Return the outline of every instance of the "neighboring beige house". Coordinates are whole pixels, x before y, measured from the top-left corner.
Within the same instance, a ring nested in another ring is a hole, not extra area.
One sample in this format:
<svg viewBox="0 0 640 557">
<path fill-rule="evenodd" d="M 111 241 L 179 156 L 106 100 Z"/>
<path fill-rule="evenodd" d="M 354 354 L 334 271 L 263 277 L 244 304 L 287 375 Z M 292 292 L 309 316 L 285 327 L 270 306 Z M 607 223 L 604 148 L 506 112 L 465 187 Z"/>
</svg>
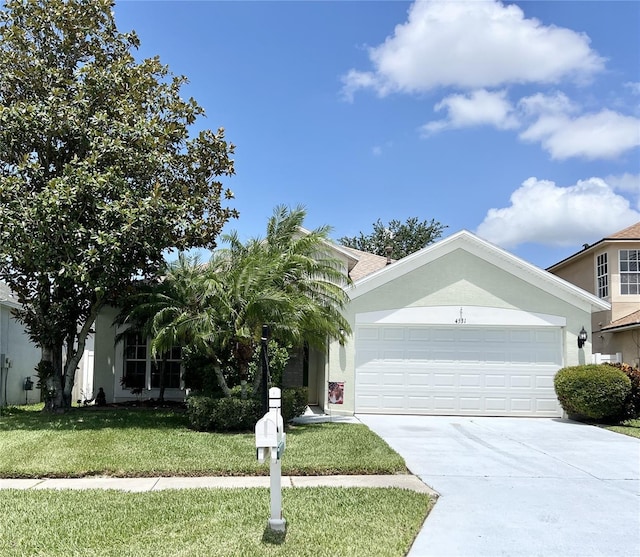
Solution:
<svg viewBox="0 0 640 557">
<path fill-rule="evenodd" d="M 335 341 L 324 351 L 311 350 L 297 355 L 284 382 L 309 386 L 309 403 L 317 404 L 330 414 L 363 413 L 555 417 L 563 415 L 552 385 L 557 369 L 591 360 L 591 314 L 609 311 L 610 303 L 487 242 L 464 230 L 398 261 L 390 262 L 386 258 L 335 245 L 331 248 L 354 283 L 346 288 L 351 300 L 344 312 L 354 333 L 341 345 Z M 95 368 L 94 387 L 103 387 L 110 402 L 131 398 L 131 393 L 119 385 L 125 369 L 137 371 L 148 387 L 144 397 L 157 397 L 153 366 L 145 340 L 132 337 L 128 342 L 115 344 L 114 310 L 101 313 L 96 323 Z M 168 399 L 184 397 L 178 374 L 165 394 Z M 590 337 L 582 348 L 577 346 L 577 336 L 584 325 Z"/>
<path fill-rule="evenodd" d="M 551 266 L 547 270 L 610 303 L 610 308 L 594 313 L 591 320 L 591 328 L 593 332 L 592 345 L 594 353 L 609 354 L 621 353 L 623 362 L 638 366 L 640 363 L 640 222 L 589 245 L 585 244 L 584 249 Z"/>
</svg>

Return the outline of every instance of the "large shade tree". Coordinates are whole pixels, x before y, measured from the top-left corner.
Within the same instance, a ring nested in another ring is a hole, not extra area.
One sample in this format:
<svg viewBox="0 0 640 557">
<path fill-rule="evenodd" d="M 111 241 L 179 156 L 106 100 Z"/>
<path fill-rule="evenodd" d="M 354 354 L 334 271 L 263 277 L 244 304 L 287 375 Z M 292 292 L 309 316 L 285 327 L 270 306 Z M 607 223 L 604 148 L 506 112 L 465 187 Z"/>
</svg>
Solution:
<svg viewBox="0 0 640 557">
<path fill-rule="evenodd" d="M 425 247 L 440 238 L 446 226 L 434 219 L 421 221 L 416 217 L 409 217 L 404 222 L 394 219 L 385 224 L 379 218 L 372 226 L 372 231 L 367 233 L 361 232 L 356 236 L 339 238 L 340 243 L 346 246 L 382 256 L 388 256 L 394 259 L 400 259 Z"/>
<path fill-rule="evenodd" d="M 305 343 L 321 348 L 331 340 L 341 341 L 352 331 L 341 312 L 349 298 L 344 289 L 348 279 L 340 263 L 333 254 L 329 239 L 330 228 L 322 227 L 309 231 L 302 228 L 306 212 L 302 207 L 291 209 L 281 206 L 276 208 L 268 222 L 266 237 L 250 239 L 243 244 L 235 231 L 222 237 L 228 246 L 215 252 L 207 265 L 200 264 L 198 260 L 181 257 L 169 266 L 160 284 L 150 293 L 140 293 L 131 298 L 120 317 L 120 323 L 144 324 L 145 331 L 152 331 L 151 351 L 156 354 L 173 344 L 189 346 L 209 358 L 216 371 L 218 384 L 226 395 L 231 394 L 223 369 L 233 367 L 242 385 L 247 383 L 249 366 L 261 337 L 263 324 L 269 324 L 273 338 L 284 345 L 301 346 Z M 259 388 L 256 380 L 252 390 Z"/>
<path fill-rule="evenodd" d="M 173 75 L 157 58 L 136 61 L 134 53 L 140 42 L 134 33 L 120 33 L 115 25 L 111 0 L 6 0 L 0 11 L 0 277 L 13 289 L 24 308 L 17 313 L 31 337 L 43 350 L 38 368 L 49 411 L 69 407 L 75 374 L 90 328 L 102 306 L 127 290 L 134 281 L 157 274 L 167 249 L 184 250 L 195 246 L 213 248 L 220 229 L 236 211 L 224 206 L 223 198 L 233 197 L 220 181 L 221 176 L 233 174 L 232 146 L 225 141 L 223 131 L 204 130 L 192 137 L 190 130 L 204 112 L 194 99 L 182 99 L 181 90 L 186 78 Z"/>
</svg>

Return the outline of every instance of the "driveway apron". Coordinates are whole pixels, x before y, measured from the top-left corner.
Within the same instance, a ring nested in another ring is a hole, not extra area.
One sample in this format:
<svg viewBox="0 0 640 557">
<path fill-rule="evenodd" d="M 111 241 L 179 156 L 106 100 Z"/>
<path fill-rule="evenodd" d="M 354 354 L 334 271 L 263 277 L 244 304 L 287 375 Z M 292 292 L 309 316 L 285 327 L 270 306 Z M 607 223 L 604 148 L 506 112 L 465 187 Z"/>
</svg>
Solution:
<svg viewBox="0 0 640 557">
<path fill-rule="evenodd" d="M 440 497 L 413 545 L 408 557 L 480 556 L 607 557 L 640 557 L 640 440 L 581 423 L 561 419 L 359 415 L 359 419 L 380 436 L 404 458 L 410 471 L 439 493 Z"/>
</svg>

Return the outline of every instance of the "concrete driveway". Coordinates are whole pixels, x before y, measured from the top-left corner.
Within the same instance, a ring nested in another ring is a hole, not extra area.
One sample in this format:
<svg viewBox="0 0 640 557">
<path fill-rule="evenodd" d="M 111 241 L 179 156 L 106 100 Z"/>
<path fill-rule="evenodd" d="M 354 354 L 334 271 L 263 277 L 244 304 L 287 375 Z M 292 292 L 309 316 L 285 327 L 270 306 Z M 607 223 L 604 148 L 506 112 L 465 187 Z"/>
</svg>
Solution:
<svg viewBox="0 0 640 557">
<path fill-rule="evenodd" d="M 640 440 L 568 420 L 553 419 L 358 415 L 359 419 L 379 435 L 404 458 L 410 470 L 441 495 L 409 553 L 409 557 L 480 556 L 540 556 L 545 557 L 640 556 Z"/>
</svg>

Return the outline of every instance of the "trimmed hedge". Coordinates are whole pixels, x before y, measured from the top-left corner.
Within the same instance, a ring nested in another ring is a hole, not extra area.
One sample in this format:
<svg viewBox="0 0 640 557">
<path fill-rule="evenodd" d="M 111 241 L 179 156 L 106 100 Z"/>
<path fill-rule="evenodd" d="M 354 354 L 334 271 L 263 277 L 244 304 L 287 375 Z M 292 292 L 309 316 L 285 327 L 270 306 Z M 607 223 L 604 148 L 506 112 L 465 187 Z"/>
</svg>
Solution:
<svg viewBox="0 0 640 557">
<path fill-rule="evenodd" d="M 200 431 L 233 432 L 253 431 L 255 424 L 263 416 L 261 401 L 254 398 L 240 399 L 240 389 L 233 388 L 231 397 L 218 398 L 204 395 L 198 395 L 190 396 L 187 400 L 187 414 L 190 425 L 193 429 Z M 285 423 L 305 412 L 308 397 L 307 388 L 299 387 L 298 388 L 284 389 L 282 393 L 282 415 Z"/>
<path fill-rule="evenodd" d="M 260 402 L 254 399 L 243 399 L 234 397 L 216 398 L 205 396 L 192 396 L 187 399 L 187 414 L 191 427 L 199 431 L 235 432 L 246 431 L 252 431 L 257 421 L 261 416 Z"/>
<path fill-rule="evenodd" d="M 606 421 L 618 417 L 623 413 L 626 401 L 631 391 L 631 381 L 624 372 L 606 364 L 586 364 L 588 365 L 573 366 L 560 369 L 556 375 L 554 381 L 555 390 L 561 405 L 568 414 L 576 417 L 599 421 L 600 420 Z"/>
</svg>

